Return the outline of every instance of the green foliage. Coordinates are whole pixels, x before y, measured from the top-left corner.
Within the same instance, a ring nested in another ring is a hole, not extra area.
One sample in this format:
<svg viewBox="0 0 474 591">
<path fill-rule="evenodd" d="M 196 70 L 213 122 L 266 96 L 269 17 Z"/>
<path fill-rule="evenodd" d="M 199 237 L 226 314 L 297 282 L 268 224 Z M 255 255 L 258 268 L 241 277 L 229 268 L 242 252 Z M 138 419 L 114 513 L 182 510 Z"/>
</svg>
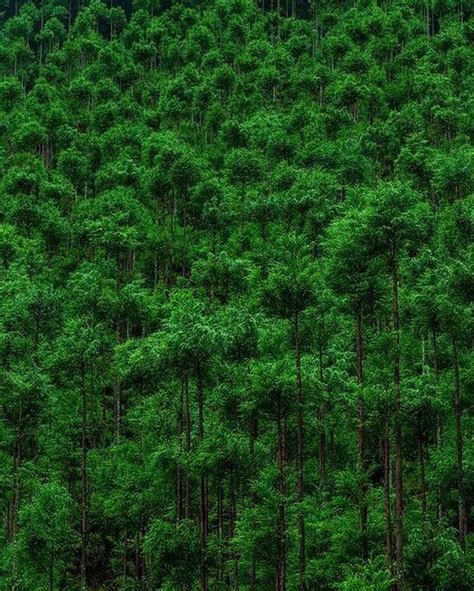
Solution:
<svg viewBox="0 0 474 591">
<path fill-rule="evenodd" d="M 474 588 L 473 551 L 474 448 L 472 326 L 473 147 L 474 9 L 469 1 L 265 0 L 160 0 L 67 2 L 24 0 L 0 7 L 0 591 L 94 590 L 390 591 L 467 591 Z"/>
</svg>

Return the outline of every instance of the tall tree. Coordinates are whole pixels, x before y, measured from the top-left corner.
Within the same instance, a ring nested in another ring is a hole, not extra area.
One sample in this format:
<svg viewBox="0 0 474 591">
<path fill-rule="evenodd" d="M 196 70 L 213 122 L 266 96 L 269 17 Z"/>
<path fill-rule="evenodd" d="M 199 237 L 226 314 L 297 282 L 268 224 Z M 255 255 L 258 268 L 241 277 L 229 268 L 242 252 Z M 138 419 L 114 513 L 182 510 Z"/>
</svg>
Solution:
<svg viewBox="0 0 474 591">
<path fill-rule="evenodd" d="M 403 564 L 404 550 L 403 516 L 405 506 L 403 480 L 403 444 L 402 433 L 403 427 L 401 381 L 400 311 L 399 296 L 400 270 L 400 261 L 410 241 L 413 247 L 419 238 L 429 214 L 427 208 L 422 207 L 418 194 L 407 184 L 394 181 L 380 184 L 368 197 L 368 223 L 372 233 L 372 242 L 376 253 L 379 252 L 384 256 L 391 279 L 392 298 L 393 362 L 393 380 L 395 407 L 395 434 L 396 456 L 395 470 L 396 500 L 396 543 L 397 587 L 398 591 L 404 591 L 404 568 Z"/>
<path fill-rule="evenodd" d="M 304 391 L 302 379 L 301 356 L 302 343 L 300 326 L 301 320 L 301 312 L 311 303 L 313 296 L 314 270 L 307 248 L 295 234 L 291 234 L 279 244 L 284 254 L 283 258 L 270 266 L 268 277 L 265 283 L 263 295 L 265 305 L 270 312 L 290 320 L 292 326 L 296 381 L 296 403 L 297 443 L 296 466 L 297 479 L 296 490 L 296 498 L 298 505 L 299 559 L 299 590 L 304 591 L 306 587 L 305 571 L 306 567 L 305 527 L 303 502 L 305 493 L 304 478 L 304 463 L 305 459 L 304 444 Z"/>
</svg>

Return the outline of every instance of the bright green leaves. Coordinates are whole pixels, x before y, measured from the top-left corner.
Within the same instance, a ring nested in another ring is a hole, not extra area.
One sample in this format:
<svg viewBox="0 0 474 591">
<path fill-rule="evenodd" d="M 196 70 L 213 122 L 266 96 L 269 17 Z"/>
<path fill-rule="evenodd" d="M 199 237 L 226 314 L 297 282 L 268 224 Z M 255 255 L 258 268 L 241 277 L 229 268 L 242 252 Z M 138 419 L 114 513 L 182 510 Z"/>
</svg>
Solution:
<svg viewBox="0 0 474 591">
<path fill-rule="evenodd" d="M 0 34 L 0 495 L 0 589 L 26 591 L 89 588 L 185 590 L 207 588 L 292 589 L 298 582 L 302 515 L 306 529 L 306 588 L 345 591 L 382 591 L 390 585 L 387 541 L 394 539 L 396 439 L 404 456 L 406 586 L 453 591 L 471 587 L 470 541 L 465 555 L 448 525 L 457 526 L 461 467 L 468 502 L 473 495 L 471 430 L 472 234 L 472 9 L 464 2 L 375 2 L 215 0 L 139 0 L 129 3 L 94 0 L 82 7 L 51 0 L 37 6 L 29 2 L 5 9 Z M 394 366 L 400 367 L 400 410 L 395 410 Z M 453 392 L 457 390 L 457 417 L 453 413 Z"/>
<path fill-rule="evenodd" d="M 104 247 L 112 254 L 127 253 L 138 248 L 146 242 L 148 233 L 151 227 L 151 219 L 148 213 L 130 190 L 120 188 L 106 192 L 95 199 L 86 201 L 79 204 L 77 212 L 79 237 L 84 237 L 92 247 Z"/>
<path fill-rule="evenodd" d="M 214 317 L 207 312 L 207 304 L 193 295 L 191 291 L 183 290 L 174 293 L 168 306 L 169 315 L 165 323 L 165 329 L 170 350 L 173 356 L 178 364 L 189 363 L 193 369 L 204 367 L 213 355 L 219 350 L 219 335 Z"/>
<path fill-rule="evenodd" d="M 260 180 L 262 175 L 262 160 L 259 154 L 254 151 L 246 149 L 235 149 L 229 153 L 226 159 L 225 166 L 227 173 L 230 182 L 238 186 L 242 186 L 250 185 Z"/>
<path fill-rule="evenodd" d="M 370 229 L 370 240 L 376 250 L 382 250 L 389 256 L 395 256 L 408 244 L 415 246 L 423 237 L 429 224 L 430 218 L 430 211 L 427 205 L 422 203 L 418 194 L 407 184 L 395 182 L 381 183 L 374 191 L 369 191 L 367 200 L 368 210 L 367 224 Z"/>
<path fill-rule="evenodd" d="M 62 576 L 64 569 L 70 566 L 72 561 L 72 552 L 79 540 L 74 529 L 74 512 L 75 508 L 71 497 L 66 488 L 57 482 L 52 481 L 42 484 L 38 483 L 30 503 L 23 508 L 19 517 L 21 529 L 21 535 L 18 542 L 20 555 L 29 565 L 33 556 L 34 571 L 29 576 L 37 577 L 45 572 L 44 564 L 48 564 L 48 576 L 50 580 L 46 584 L 46 578 L 43 574 L 44 586 L 48 584 L 54 587 Z"/>
<path fill-rule="evenodd" d="M 339 218 L 330 226 L 326 246 L 328 254 L 327 263 L 327 277 L 329 283 L 337 293 L 346 298 L 351 306 L 356 306 L 368 299 L 373 291 L 374 281 L 373 264 L 371 260 L 368 242 L 369 234 L 369 228 L 367 222 L 367 213 L 354 208 L 348 210 L 344 217 Z"/>
<path fill-rule="evenodd" d="M 296 315 L 312 303 L 314 282 L 315 267 L 309 253 L 309 249 L 297 234 L 290 234 L 280 240 L 278 247 L 279 256 L 277 261 L 270 263 L 268 274 L 262 292 L 262 302 L 270 313 L 292 320 Z"/>
</svg>

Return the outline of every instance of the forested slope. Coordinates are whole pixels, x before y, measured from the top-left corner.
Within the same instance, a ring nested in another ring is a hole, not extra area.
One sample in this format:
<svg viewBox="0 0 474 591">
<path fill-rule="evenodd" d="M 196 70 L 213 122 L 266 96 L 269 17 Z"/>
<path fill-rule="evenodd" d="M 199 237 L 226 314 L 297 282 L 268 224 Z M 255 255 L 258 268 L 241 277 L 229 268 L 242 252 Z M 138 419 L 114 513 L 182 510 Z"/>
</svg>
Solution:
<svg viewBox="0 0 474 591">
<path fill-rule="evenodd" d="M 94 590 L 239 591 L 468 591 L 474 588 L 474 429 L 472 333 L 472 251 L 474 156 L 474 6 L 471 0 L 176 0 L 98 1 L 69 0 L 2 1 L 0 38 L 0 589 L 19 591 Z"/>
</svg>

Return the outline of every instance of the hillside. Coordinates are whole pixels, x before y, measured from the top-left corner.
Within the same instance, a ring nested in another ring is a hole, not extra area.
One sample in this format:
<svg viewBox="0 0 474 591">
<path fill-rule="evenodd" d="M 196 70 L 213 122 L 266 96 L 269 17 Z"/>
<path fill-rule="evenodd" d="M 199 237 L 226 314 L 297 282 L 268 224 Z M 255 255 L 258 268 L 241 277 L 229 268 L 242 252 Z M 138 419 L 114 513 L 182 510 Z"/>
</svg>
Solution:
<svg viewBox="0 0 474 591">
<path fill-rule="evenodd" d="M 0 591 L 472 591 L 474 587 L 474 360 L 473 356 L 474 12 L 473 0 L 15 0 L 0 7 Z"/>
</svg>

